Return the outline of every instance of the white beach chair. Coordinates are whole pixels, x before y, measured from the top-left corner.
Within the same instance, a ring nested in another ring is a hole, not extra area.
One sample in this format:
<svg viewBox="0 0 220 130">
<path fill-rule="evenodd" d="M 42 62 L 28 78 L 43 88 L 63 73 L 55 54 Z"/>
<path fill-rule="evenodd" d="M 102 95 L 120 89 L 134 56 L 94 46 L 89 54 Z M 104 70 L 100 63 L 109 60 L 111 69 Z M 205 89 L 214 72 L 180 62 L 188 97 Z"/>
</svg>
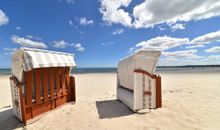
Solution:
<svg viewBox="0 0 220 130">
<path fill-rule="evenodd" d="M 21 48 L 14 53 L 12 57 L 12 75 L 10 78 L 11 83 L 12 99 L 14 114 L 16 117 L 26 124 L 28 120 L 29 120 L 39 115 L 57 107 L 67 102 L 73 102 L 76 100 L 75 87 L 75 78 L 70 74 L 71 68 L 76 66 L 74 59 L 74 55 L 65 53 L 37 49 L 25 48 Z"/>
<path fill-rule="evenodd" d="M 155 75 L 154 73 L 156 68 L 157 63 L 161 53 L 160 51 L 152 51 L 142 50 L 130 56 L 125 58 L 119 62 L 118 66 L 117 75 L 118 79 L 117 92 L 117 98 L 123 102 L 125 104 L 131 109 L 135 111 L 148 108 L 157 108 L 162 106 L 161 97 L 161 78 L 159 75 Z"/>
</svg>

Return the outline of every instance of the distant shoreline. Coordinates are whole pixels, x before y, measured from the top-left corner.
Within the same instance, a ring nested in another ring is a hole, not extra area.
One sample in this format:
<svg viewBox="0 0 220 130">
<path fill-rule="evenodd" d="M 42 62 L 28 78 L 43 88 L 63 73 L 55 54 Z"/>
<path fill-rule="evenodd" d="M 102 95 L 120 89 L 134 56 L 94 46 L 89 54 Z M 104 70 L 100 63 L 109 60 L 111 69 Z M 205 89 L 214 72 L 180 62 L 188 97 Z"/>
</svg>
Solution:
<svg viewBox="0 0 220 130">
<path fill-rule="evenodd" d="M 220 65 L 184 65 L 182 66 L 159 66 L 156 68 L 185 68 L 190 67 L 188 68 L 193 67 L 220 67 Z M 96 68 L 101 69 L 107 69 L 105 68 L 111 69 L 115 69 L 118 67 L 81 67 L 76 69 L 98 69 Z M 10 68 L 0 68 L 0 70 L 4 69 L 5 70 L 10 70 Z"/>
<path fill-rule="evenodd" d="M 217 71 L 215 72 L 220 72 L 220 65 L 188 65 L 186 66 L 158 66 L 156 70 L 157 73 L 164 72 L 185 72 L 183 71 L 190 72 L 212 72 Z M 72 73 L 77 74 L 94 73 L 115 73 L 117 72 L 117 68 L 77 68 L 72 70 Z M 0 68 L 0 75 L 11 75 L 11 69 L 7 68 Z"/>
</svg>

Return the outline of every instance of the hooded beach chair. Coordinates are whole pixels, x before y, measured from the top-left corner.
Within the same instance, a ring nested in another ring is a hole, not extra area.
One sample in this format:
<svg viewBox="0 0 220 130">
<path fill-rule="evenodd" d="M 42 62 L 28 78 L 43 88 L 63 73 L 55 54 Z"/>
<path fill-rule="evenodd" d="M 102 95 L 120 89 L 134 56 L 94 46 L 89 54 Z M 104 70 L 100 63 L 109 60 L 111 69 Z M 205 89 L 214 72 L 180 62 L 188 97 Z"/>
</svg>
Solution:
<svg viewBox="0 0 220 130">
<path fill-rule="evenodd" d="M 10 77 L 12 97 L 13 110 L 16 117 L 26 124 L 28 120 L 33 118 L 41 114 L 51 110 L 59 106 L 68 102 L 76 102 L 75 85 L 75 81 L 74 77 L 70 73 L 72 68 L 76 66 L 74 59 L 74 55 L 65 53 L 37 49 L 25 48 L 21 48 L 14 53 L 12 57 L 12 76 Z"/>
<path fill-rule="evenodd" d="M 142 50 L 130 56 L 125 58 L 119 62 L 117 72 L 118 83 L 117 88 L 117 98 L 125 104 L 131 109 L 135 111 L 148 108 L 158 108 L 162 106 L 161 95 L 161 78 L 159 75 L 155 75 L 154 73 L 156 68 L 157 63 L 161 53 L 160 51 L 152 51 Z"/>
</svg>

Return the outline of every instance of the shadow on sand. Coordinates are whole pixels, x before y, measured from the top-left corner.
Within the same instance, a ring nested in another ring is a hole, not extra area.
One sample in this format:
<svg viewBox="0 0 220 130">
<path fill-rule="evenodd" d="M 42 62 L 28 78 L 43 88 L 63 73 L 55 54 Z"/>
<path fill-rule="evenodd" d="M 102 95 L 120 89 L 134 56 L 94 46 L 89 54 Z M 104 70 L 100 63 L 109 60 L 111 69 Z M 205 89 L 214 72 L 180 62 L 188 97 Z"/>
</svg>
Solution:
<svg viewBox="0 0 220 130">
<path fill-rule="evenodd" d="M 0 113 L 0 130 L 12 130 L 18 128 L 22 128 L 24 126 L 23 123 L 21 123 L 17 118 L 16 120 L 16 116 L 15 118 L 13 114 L 13 109 L 11 108 L 9 108 L 5 110 L 1 110 Z"/>
<path fill-rule="evenodd" d="M 133 112 L 125 105 L 118 100 L 107 100 L 105 101 L 96 101 L 96 105 L 98 112 L 100 120 L 101 119 L 109 118 L 113 118 L 125 116 L 133 114 Z"/>
</svg>

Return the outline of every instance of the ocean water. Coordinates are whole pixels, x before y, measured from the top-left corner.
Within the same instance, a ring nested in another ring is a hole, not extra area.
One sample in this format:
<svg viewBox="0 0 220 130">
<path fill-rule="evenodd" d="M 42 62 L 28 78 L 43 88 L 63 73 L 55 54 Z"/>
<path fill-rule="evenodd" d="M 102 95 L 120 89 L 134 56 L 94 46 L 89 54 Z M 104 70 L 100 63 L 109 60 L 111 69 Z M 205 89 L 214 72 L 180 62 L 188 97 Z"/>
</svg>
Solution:
<svg viewBox="0 0 220 130">
<path fill-rule="evenodd" d="M 81 74 L 84 73 L 113 73 L 117 71 L 117 69 L 115 68 L 75 68 L 77 69 L 73 69 L 71 73 Z M 0 67 L 0 75 L 10 75 L 11 73 L 11 69 L 1 69 Z"/>
<path fill-rule="evenodd" d="M 202 66 L 204 67 L 157 67 L 156 72 L 157 73 L 172 72 L 176 73 L 193 72 L 215 72 L 220 73 L 220 67 L 206 66 Z M 75 68 L 77 69 L 73 69 L 71 73 L 75 74 L 92 73 L 115 73 L 117 72 L 117 68 Z M 10 75 L 11 73 L 11 69 L 0 69 L 0 75 Z"/>
<path fill-rule="evenodd" d="M 117 68 L 75 68 L 77 69 L 73 69 L 72 72 L 73 73 L 81 74 L 82 73 L 112 73 L 117 72 Z"/>
<path fill-rule="evenodd" d="M 0 69 L 0 75 L 10 75 L 11 73 L 11 69 Z"/>
</svg>

